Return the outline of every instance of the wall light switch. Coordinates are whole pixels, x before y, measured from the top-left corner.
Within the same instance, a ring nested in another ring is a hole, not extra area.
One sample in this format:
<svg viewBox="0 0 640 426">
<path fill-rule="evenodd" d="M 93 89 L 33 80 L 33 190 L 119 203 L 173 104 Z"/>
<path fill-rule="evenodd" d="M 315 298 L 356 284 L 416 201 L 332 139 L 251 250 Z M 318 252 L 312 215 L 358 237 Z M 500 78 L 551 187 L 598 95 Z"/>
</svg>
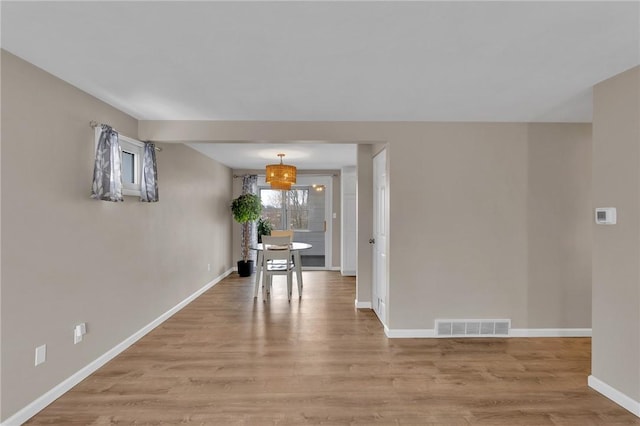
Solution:
<svg viewBox="0 0 640 426">
<path fill-rule="evenodd" d="M 76 327 L 74 330 L 74 344 L 77 344 L 83 341 L 83 337 L 78 327 L 76 325 Z"/>
<path fill-rule="evenodd" d="M 37 366 L 45 362 L 46 360 L 46 344 L 40 346 L 35 349 L 35 366 Z"/>
<path fill-rule="evenodd" d="M 74 344 L 80 343 L 83 339 L 83 337 L 86 333 L 86 323 L 80 323 L 74 327 Z"/>
</svg>

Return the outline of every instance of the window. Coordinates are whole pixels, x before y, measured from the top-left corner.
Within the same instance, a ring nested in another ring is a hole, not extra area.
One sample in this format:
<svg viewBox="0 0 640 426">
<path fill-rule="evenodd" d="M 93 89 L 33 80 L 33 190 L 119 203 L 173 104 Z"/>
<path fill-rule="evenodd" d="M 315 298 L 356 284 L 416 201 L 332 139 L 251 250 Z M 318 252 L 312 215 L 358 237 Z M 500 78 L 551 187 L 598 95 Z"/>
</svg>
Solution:
<svg viewBox="0 0 640 426">
<path fill-rule="evenodd" d="M 262 216 L 269 219 L 271 223 L 277 229 L 309 230 L 309 190 L 307 186 L 306 188 L 295 188 L 288 191 L 275 190 L 264 188 L 260 188 L 260 196 L 263 209 Z"/>
<path fill-rule="evenodd" d="M 122 153 L 122 169 L 123 195 L 140 196 L 142 164 L 144 145 L 143 143 L 134 139 L 125 136 L 119 135 L 119 141 Z"/>
<path fill-rule="evenodd" d="M 122 171 L 123 195 L 136 196 L 141 196 L 140 188 L 142 168 L 142 161 L 144 149 L 144 143 L 132 138 L 119 134 L 118 138 L 122 153 L 122 162 L 121 169 Z M 101 128 L 97 126 L 95 133 L 95 148 L 97 146 L 101 132 Z"/>
</svg>

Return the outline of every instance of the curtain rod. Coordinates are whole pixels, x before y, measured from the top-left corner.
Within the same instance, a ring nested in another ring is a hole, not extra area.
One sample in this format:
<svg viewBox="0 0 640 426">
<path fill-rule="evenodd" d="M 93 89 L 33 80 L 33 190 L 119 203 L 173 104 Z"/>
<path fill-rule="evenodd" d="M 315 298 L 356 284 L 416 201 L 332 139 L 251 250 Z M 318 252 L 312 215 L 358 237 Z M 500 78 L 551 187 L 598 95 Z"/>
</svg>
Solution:
<svg viewBox="0 0 640 426">
<path fill-rule="evenodd" d="M 91 128 L 95 128 L 94 129 L 103 125 L 102 123 L 98 123 L 97 121 L 91 120 L 90 123 L 89 122 Z M 162 152 L 162 148 L 160 147 L 155 147 L 155 150 L 159 152 Z"/>
</svg>

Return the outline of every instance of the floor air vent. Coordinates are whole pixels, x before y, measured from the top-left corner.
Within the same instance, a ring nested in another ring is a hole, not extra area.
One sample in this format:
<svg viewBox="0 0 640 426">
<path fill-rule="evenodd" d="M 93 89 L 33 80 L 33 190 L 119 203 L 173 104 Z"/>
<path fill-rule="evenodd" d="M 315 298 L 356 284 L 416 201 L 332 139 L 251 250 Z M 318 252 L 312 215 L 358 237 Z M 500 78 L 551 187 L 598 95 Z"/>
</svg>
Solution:
<svg viewBox="0 0 640 426">
<path fill-rule="evenodd" d="M 436 320 L 436 336 L 441 337 L 490 337 L 494 336 L 499 337 L 505 337 L 509 335 L 510 323 L 509 319 L 486 320 L 449 319 Z"/>
</svg>

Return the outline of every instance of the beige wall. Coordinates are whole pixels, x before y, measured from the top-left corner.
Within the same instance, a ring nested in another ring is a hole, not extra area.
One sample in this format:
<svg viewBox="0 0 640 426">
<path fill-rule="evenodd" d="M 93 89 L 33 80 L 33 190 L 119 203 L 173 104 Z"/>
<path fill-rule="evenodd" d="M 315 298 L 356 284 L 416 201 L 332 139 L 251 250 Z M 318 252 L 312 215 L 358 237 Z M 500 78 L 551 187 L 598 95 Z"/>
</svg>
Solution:
<svg viewBox="0 0 640 426">
<path fill-rule="evenodd" d="M 526 124 L 436 124 L 426 127 L 419 137 L 390 143 L 390 249 L 389 328 L 433 328 L 435 318 L 512 318 L 514 327 L 524 327 L 526 319 L 527 261 L 526 243 L 527 153 Z"/>
<path fill-rule="evenodd" d="M 357 226 L 356 233 L 356 246 L 357 250 L 356 265 L 356 300 L 359 304 L 362 303 L 372 302 L 372 272 L 373 264 L 372 257 L 373 249 L 368 240 L 373 237 L 373 169 L 372 161 L 373 157 L 373 148 L 371 144 L 359 144 L 357 150 L 357 165 L 356 172 L 357 176 L 356 199 Z"/>
<path fill-rule="evenodd" d="M 590 153 L 591 147 L 590 124 L 434 124 L 425 127 L 419 138 L 390 142 L 390 251 L 389 327 L 393 329 L 433 328 L 435 318 L 511 318 L 513 328 L 590 328 Z"/>
<path fill-rule="evenodd" d="M 590 304 L 589 276 L 591 228 L 584 212 L 590 209 L 590 163 L 591 137 L 589 124 L 463 123 L 305 122 L 261 122 L 141 121 L 141 135 L 157 140 L 230 141 L 271 140 L 295 142 L 299 140 L 361 143 L 358 152 L 358 302 L 369 302 L 370 258 L 371 202 L 361 195 L 370 189 L 372 153 L 386 143 L 388 152 L 390 192 L 389 275 L 389 327 L 393 329 L 433 329 L 435 318 L 511 318 L 513 328 L 588 328 Z M 557 211 L 548 218 L 554 222 L 548 225 L 545 218 L 530 215 L 543 206 L 552 206 Z M 570 162 L 565 166 L 558 164 L 556 156 Z"/>
<path fill-rule="evenodd" d="M 594 86 L 593 142 L 593 207 L 616 207 L 618 218 L 615 226 L 593 225 L 593 316 L 592 375 L 636 401 L 640 400 L 640 68 L 637 67 Z"/>
<path fill-rule="evenodd" d="M 0 417 L 4 420 L 91 362 L 231 267 L 231 217 L 227 208 L 231 195 L 231 170 L 183 145 L 164 145 L 158 156 L 160 203 L 141 203 L 129 196 L 123 204 L 90 200 L 89 195 L 93 166 L 93 131 L 89 126 L 90 119 L 108 123 L 125 135 L 137 137 L 137 121 L 3 50 L 2 55 L 2 163 L 1 250 L 2 410 Z M 73 345 L 72 328 L 79 322 L 87 322 L 88 333 L 81 344 Z M 41 344 L 47 344 L 47 362 L 34 368 L 34 349 Z"/>
<path fill-rule="evenodd" d="M 529 124 L 528 129 L 528 196 L 527 200 L 528 256 L 527 321 L 529 327 L 541 328 L 550 327 L 570 328 L 575 327 L 591 327 L 591 255 L 592 239 L 591 226 L 593 219 L 591 211 L 591 126 L 582 124 Z"/>
</svg>

